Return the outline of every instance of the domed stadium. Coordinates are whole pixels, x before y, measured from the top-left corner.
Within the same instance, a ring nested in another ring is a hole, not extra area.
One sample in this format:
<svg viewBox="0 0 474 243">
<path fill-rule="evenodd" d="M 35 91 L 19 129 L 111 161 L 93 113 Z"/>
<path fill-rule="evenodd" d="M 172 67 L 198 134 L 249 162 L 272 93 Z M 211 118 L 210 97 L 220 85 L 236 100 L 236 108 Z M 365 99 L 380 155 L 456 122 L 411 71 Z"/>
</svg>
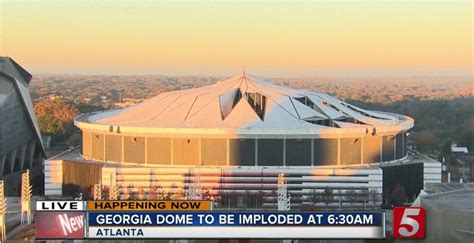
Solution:
<svg viewBox="0 0 474 243">
<path fill-rule="evenodd" d="M 405 133 L 414 125 L 413 119 L 400 115 L 362 109 L 323 93 L 293 89 L 276 85 L 248 74 L 244 74 L 204 87 L 162 93 L 142 103 L 125 109 L 84 115 L 77 118 L 75 123 L 83 132 L 83 140 L 82 153 L 84 157 L 95 160 L 121 163 L 184 166 L 312 166 L 369 164 L 400 159 L 406 155 Z"/>
<path fill-rule="evenodd" d="M 141 103 L 126 108 L 78 115 L 74 123 L 82 132 L 82 145 L 79 151 L 73 151 L 48 159 L 46 174 L 50 179 L 46 186 L 46 195 L 63 195 L 80 190 L 86 193 L 88 188 L 99 183 L 103 186 L 116 188 L 122 199 L 138 198 L 145 199 L 155 198 L 157 188 L 174 196 L 166 198 L 192 198 L 196 191 L 206 192 L 221 207 L 237 207 L 247 200 L 260 203 L 254 207 L 266 206 L 273 209 L 276 204 L 276 193 L 279 187 L 279 175 L 284 177 L 292 207 L 301 207 L 314 202 L 315 195 L 331 191 L 340 198 L 331 197 L 325 205 L 354 206 L 353 198 L 344 195 L 374 192 L 372 206 L 380 206 L 385 186 L 393 184 L 384 183 L 383 166 L 407 162 L 407 145 L 405 137 L 414 124 L 413 119 L 402 115 L 363 109 L 344 102 L 327 94 L 279 86 L 244 73 L 209 86 L 161 93 Z M 392 170 L 390 176 L 397 179 L 398 170 Z M 420 179 L 423 187 L 423 174 L 411 177 Z M 367 199 L 361 199 L 359 205 L 365 207 Z M 421 185 L 416 181 L 416 190 Z"/>
</svg>

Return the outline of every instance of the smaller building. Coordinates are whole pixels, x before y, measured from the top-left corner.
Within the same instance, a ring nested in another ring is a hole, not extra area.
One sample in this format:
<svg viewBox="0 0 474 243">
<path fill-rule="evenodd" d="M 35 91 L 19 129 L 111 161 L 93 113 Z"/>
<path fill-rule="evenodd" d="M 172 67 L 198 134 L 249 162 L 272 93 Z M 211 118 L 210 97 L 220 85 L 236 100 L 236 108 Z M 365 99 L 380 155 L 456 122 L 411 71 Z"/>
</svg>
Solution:
<svg viewBox="0 0 474 243">
<path fill-rule="evenodd" d="M 452 144 L 451 148 L 451 152 L 452 154 L 457 160 L 459 164 L 459 178 L 455 178 L 457 179 L 461 182 L 473 182 L 474 180 L 474 155 L 471 154 L 467 147 L 460 147 L 456 145 L 458 144 Z"/>
<path fill-rule="evenodd" d="M 451 148 L 451 152 L 454 154 L 461 154 L 459 155 L 469 154 L 468 148 L 466 147 L 458 147 L 457 144 L 452 144 Z"/>
</svg>

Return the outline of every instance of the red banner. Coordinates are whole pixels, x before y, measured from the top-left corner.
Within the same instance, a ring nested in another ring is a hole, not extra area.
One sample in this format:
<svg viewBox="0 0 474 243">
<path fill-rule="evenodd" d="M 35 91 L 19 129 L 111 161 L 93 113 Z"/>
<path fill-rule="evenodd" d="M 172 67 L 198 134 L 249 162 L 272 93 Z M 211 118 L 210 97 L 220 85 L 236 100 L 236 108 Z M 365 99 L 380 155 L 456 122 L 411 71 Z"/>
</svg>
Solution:
<svg viewBox="0 0 474 243">
<path fill-rule="evenodd" d="M 35 212 L 36 232 L 36 239 L 80 239 L 84 238 L 84 217 L 85 213 L 81 212 Z"/>
</svg>

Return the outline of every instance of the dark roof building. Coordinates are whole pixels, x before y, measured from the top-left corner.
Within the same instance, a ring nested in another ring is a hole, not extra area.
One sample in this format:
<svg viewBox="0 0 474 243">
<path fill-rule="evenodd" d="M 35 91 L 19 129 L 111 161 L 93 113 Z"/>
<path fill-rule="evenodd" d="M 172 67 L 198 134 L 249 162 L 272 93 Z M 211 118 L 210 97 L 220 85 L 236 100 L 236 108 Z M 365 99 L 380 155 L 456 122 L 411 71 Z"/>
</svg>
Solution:
<svg viewBox="0 0 474 243">
<path fill-rule="evenodd" d="M 45 157 L 44 149 L 39 128 L 34 111 L 33 105 L 28 88 L 32 75 L 9 57 L 0 57 L 0 179 L 4 180 L 6 195 L 17 195 L 20 175 L 22 171 L 29 169 L 34 173 L 42 173 L 42 162 Z"/>
</svg>

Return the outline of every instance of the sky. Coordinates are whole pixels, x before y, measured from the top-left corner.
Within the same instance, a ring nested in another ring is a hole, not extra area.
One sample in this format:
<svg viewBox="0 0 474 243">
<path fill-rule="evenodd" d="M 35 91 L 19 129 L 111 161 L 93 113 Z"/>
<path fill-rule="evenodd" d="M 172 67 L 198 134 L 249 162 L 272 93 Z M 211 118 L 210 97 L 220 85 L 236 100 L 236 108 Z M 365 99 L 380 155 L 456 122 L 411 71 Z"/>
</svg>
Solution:
<svg viewBox="0 0 474 243">
<path fill-rule="evenodd" d="M 41 0 L 37 1 L 0 0 L 0 55 L 10 56 L 32 73 L 120 74 L 217 75 L 232 75 L 244 71 L 266 75 L 310 75 L 320 73 L 378 73 L 382 75 L 390 73 L 427 73 L 472 74 L 473 60 L 472 38 L 473 28 L 473 3 L 469 1 L 390 1 L 380 0 L 352 1 L 294 1 L 288 2 L 254 1 L 137 1 L 133 0 L 99 1 L 86 0 L 66 1 Z"/>
</svg>

